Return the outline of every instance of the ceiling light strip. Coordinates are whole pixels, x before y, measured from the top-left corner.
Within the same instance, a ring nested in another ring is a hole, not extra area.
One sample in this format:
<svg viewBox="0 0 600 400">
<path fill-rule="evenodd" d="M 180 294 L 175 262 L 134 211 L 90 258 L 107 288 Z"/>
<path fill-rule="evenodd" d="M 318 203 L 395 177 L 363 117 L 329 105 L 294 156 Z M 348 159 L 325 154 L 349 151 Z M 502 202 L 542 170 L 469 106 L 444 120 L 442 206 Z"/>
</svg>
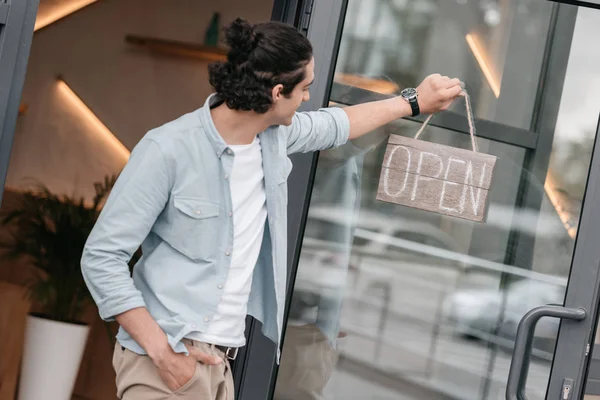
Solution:
<svg viewBox="0 0 600 400">
<path fill-rule="evenodd" d="M 130 153 L 129 149 L 114 135 L 76 94 L 68 85 L 65 81 L 59 78 L 57 83 L 59 92 L 65 101 L 71 108 L 75 110 L 94 127 L 94 131 L 104 140 L 106 144 L 126 162 L 129 159 Z"/>
<path fill-rule="evenodd" d="M 478 63 L 480 68 L 484 75 L 496 98 L 499 98 L 500 92 L 500 84 L 498 79 L 492 71 L 491 67 L 485 52 L 479 42 L 473 34 L 466 34 L 466 40 L 470 49 Z"/>
<path fill-rule="evenodd" d="M 557 190 L 556 184 L 550 171 L 549 171 L 544 185 L 545 191 L 549 199 L 565 228 L 568 234 L 572 239 L 576 239 L 577 229 L 577 225 L 573 225 L 576 220 L 577 216 L 572 213 L 568 208 L 566 202 L 566 198 L 561 199 L 559 195 L 559 190 Z"/>
<path fill-rule="evenodd" d="M 98 0 L 70 0 L 72 1 L 63 0 L 59 6 L 48 6 L 48 12 L 39 12 L 36 21 L 34 31 L 41 29 L 93 3 L 94 3 Z"/>
</svg>

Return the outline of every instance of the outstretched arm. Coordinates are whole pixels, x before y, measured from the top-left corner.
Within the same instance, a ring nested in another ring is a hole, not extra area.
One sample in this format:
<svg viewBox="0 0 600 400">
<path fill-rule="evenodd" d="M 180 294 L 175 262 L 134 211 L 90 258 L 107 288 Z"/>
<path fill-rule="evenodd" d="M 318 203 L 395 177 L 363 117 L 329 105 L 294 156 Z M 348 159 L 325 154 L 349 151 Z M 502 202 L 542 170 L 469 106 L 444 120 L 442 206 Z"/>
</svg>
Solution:
<svg viewBox="0 0 600 400">
<path fill-rule="evenodd" d="M 350 121 L 350 130 L 349 139 L 352 140 L 374 130 L 395 120 L 412 114 L 411 108 L 408 102 L 403 98 L 401 96 L 379 101 L 365 103 L 353 106 L 343 108 L 347 115 Z M 462 93 L 462 85 L 459 79 L 452 79 L 438 74 L 434 74 L 427 77 L 417 89 L 419 106 L 422 114 L 428 114 L 447 109 L 451 104 Z"/>
</svg>

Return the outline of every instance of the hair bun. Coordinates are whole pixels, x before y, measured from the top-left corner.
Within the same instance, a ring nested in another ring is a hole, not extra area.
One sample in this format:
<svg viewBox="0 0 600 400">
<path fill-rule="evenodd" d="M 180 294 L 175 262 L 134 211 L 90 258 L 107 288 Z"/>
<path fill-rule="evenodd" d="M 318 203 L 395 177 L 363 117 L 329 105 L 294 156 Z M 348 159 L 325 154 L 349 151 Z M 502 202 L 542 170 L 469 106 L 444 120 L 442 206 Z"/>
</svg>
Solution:
<svg viewBox="0 0 600 400">
<path fill-rule="evenodd" d="M 229 61 L 236 63 L 246 61 L 252 52 L 256 47 L 256 36 L 252 26 L 245 19 L 238 18 L 233 21 L 226 31 L 225 40 L 229 46 L 230 50 L 228 55 Z"/>
</svg>

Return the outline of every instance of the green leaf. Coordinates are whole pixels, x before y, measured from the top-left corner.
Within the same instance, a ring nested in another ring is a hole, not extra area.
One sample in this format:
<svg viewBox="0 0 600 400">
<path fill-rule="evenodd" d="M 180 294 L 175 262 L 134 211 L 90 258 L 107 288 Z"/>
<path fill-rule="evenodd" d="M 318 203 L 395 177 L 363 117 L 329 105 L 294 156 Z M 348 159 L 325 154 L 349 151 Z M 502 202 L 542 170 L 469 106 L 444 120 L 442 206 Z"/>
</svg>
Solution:
<svg viewBox="0 0 600 400">
<path fill-rule="evenodd" d="M 94 183 L 95 195 L 91 204 L 86 204 L 85 199 L 69 195 L 56 195 L 41 183 L 36 182 L 31 189 L 21 194 L 16 209 L 0 214 L 0 223 L 8 232 L 0 237 L 0 257 L 6 259 L 27 259 L 35 268 L 34 276 L 27 284 L 29 298 L 43 306 L 45 314 L 59 321 L 78 321 L 91 299 L 81 273 L 80 261 L 83 248 L 100 212 L 100 207 L 108 196 L 117 179 L 117 175 L 105 176 L 104 181 Z"/>
</svg>

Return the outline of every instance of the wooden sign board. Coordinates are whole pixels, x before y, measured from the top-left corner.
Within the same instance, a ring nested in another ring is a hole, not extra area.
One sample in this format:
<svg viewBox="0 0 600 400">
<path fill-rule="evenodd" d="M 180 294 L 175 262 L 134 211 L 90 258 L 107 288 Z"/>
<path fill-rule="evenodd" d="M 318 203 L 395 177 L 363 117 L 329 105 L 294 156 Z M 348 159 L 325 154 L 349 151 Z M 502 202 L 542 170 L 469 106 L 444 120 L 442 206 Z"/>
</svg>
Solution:
<svg viewBox="0 0 600 400">
<path fill-rule="evenodd" d="M 496 161 L 495 156 L 396 135 L 390 135 L 383 163 L 377 196 L 379 200 L 474 221 L 484 222 L 487 212 L 489 190 Z"/>
</svg>

